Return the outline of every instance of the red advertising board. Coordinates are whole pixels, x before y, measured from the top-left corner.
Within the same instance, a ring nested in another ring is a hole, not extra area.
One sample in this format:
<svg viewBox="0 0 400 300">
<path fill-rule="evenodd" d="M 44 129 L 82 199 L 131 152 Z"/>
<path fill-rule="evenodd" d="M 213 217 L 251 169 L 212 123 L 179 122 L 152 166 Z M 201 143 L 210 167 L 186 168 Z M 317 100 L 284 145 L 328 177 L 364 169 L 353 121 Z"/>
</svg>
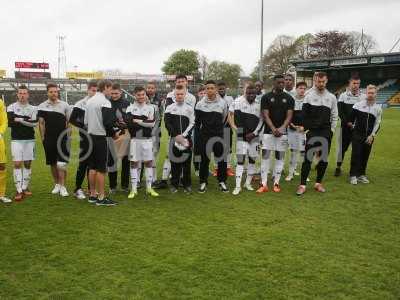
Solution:
<svg viewBox="0 0 400 300">
<path fill-rule="evenodd" d="M 51 79 L 51 73 L 49 72 L 29 72 L 15 71 L 15 78 L 18 79 Z"/>
<path fill-rule="evenodd" d="M 49 64 L 44 62 L 40 63 L 30 62 L 15 62 L 15 68 L 22 69 L 20 68 L 38 69 L 49 69 Z"/>
</svg>

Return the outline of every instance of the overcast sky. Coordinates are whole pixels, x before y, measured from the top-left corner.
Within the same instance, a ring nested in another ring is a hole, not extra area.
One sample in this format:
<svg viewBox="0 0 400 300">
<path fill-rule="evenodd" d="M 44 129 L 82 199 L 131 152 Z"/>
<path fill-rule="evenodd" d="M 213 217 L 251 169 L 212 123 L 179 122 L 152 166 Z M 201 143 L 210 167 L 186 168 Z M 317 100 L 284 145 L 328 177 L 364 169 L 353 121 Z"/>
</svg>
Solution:
<svg viewBox="0 0 400 300">
<path fill-rule="evenodd" d="M 70 70 L 76 65 L 80 71 L 90 71 L 100 69 L 120 69 L 127 72 L 160 73 L 163 63 L 173 51 L 182 48 L 193 49 L 213 60 L 217 59 L 240 64 L 246 73 L 251 73 L 259 57 L 260 14 L 260 0 L 204 0 L 186 1 L 180 0 L 88 1 L 76 0 L 28 1 L 8 0 L 1 3 L 0 48 L 0 69 L 7 69 L 9 77 L 14 70 L 14 61 L 45 61 L 50 63 L 52 71 L 56 72 L 58 49 L 57 35 L 62 34 L 67 36 L 65 43 L 67 58 L 67 65 Z M 265 48 L 279 34 L 294 35 L 332 29 L 351 31 L 363 31 L 376 37 L 380 50 L 387 52 L 400 36 L 400 0 L 371 1 L 353 0 L 318 1 L 312 0 L 281 0 L 277 1 L 265 0 Z"/>
</svg>

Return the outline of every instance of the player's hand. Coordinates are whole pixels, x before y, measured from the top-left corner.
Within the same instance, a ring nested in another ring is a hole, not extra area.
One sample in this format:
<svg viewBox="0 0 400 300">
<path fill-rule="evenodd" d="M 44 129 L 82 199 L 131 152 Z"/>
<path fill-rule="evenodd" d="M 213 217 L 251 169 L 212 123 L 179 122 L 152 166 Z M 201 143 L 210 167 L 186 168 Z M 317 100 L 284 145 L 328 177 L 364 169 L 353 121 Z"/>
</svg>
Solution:
<svg viewBox="0 0 400 300">
<path fill-rule="evenodd" d="M 353 126 L 354 125 L 350 122 L 348 122 L 347 125 L 347 127 L 352 128 Z"/>
<path fill-rule="evenodd" d="M 283 135 L 285 130 L 285 128 L 283 127 L 281 127 L 277 129 L 277 133 L 278 133 L 277 137 L 279 137 Z"/>
<path fill-rule="evenodd" d="M 143 120 L 137 119 L 133 119 L 133 122 L 139 124 L 143 122 Z"/>
<path fill-rule="evenodd" d="M 182 135 L 179 135 L 175 137 L 175 140 L 178 144 L 183 145 L 185 144 L 186 140 Z"/>
<path fill-rule="evenodd" d="M 118 140 L 120 136 L 120 130 L 119 132 L 115 132 L 114 136 L 111 138 L 114 140 Z"/>
<path fill-rule="evenodd" d="M 371 135 L 367 137 L 366 142 L 368 145 L 372 145 L 373 141 L 374 141 L 374 137 Z"/>
<path fill-rule="evenodd" d="M 14 118 L 14 122 L 15 122 L 19 123 L 23 121 L 23 118 Z"/>
<path fill-rule="evenodd" d="M 247 135 L 246 133 L 245 140 L 250 143 L 255 137 L 255 134 L 253 133 L 248 133 Z"/>
</svg>

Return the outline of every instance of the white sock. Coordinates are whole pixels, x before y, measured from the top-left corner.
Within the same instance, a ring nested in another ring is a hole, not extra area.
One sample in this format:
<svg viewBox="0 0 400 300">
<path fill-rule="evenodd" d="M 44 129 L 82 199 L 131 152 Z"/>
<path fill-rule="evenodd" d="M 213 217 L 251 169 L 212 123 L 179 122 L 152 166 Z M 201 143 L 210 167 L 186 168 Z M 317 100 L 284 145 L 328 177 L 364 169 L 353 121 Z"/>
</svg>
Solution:
<svg viewBox="0 0 400 300">
<path fill-rule="evenodd" d="M 14 174 L 14 181 L 16 189 L 18 193 L 22 193 L 22 184 L 23 176 L 22 169 L 14 169 L 13 176 Z"/>
<path fill-rule="evenodd" d="M 147 168 L 146 166 L 145 170 L 146 182 L 146 188 L 148 189 L 152 187 L 153 177 L 153 169 L 151 168 Z"/>
<path fill-rule="evenodd" d="M 253 177 L 256 172 L 256 168 L 255 164 L 248 164 L 247 170 L 246 185 L 250 185 L 252 181 Z"/>
<path fill-rule="evenodd" d="M 152 163 L 153 177 L 153 182 L 157 181 L 157 169 L 156 164 L 156 160 L 155 157 Z"/>
<path fill-rule="evenodd" d="M 298 156 L 298 152 L 296 151 L 291 151 L 290 154 L 289 172 L 289 176 L 293 176 L 295 171 L 296 170 L 298 161 L 297 160 Z"/>
<path fill-rule="evenodd" d="M 31 178 L 31 172 L 32 172 L 30 168 L 29 169 L 25 168 L 24 167 L 23 172 L 22 189 L 25 190 L 27 190 L 29 186 Z"/>
<path fill-rule="evenodd" d="M 275 173 L 274 180 L 274 184 L 279 184 L 281 175 L 283 170 L 284 164 L 284 160 L 282 159 L 280 160 L 275 160 L 275 164 L 274 175 Z"/>
<path fill-rule="evenodd" d="M 168 180 L 169 178 L 169 177 L 171 170 L 171 163 L 169 159 L 168 158 L 164 160 L 162 176 L 162 180 Z"/>
<path fill-rule="evenodd" d="M 270 167 L 270 159 L 262 159 L 261 162 L 261 181 L 263 186 L 265 186 L 267 185 L 268 175 Z"/>
<path fill-rule="evenodd" d="M 244 168 L 244 165 L 242 165 L 238 164 L 236 167 L 236 188 L 240 188 L 241 186 L 242 176 Z"/>
<path fill-rule="evenodd" d="M 138 169 L 136 168 L 130 168 L 131 184 L 132 190 L 137 190 L 138 174 Z"/>
</svg>

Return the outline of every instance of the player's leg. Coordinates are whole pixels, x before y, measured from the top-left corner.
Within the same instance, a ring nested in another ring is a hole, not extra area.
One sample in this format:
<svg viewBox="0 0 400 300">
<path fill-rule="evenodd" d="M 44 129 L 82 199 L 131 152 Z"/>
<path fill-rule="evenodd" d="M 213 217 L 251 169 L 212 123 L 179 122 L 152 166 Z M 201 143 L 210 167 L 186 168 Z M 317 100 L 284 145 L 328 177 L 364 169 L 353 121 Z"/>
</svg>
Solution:
<svg viewBox="0 0 400 300">
<path fill-rule="evenodd" d="M 3 136 L 1 136 L 0 139 L 0 200 L 4 203 L 8 203 L 12 202 L 12 200 L 6 197 L 5 192 L 6 194 L 6 163 L 7 159 L 6 154 L 6 150 Z"/>
<path fill-rule="evenodd" d="M 282 172 L 284 167 L 285 155 L 285 151 L 275 151 L 275 162 L 274 175 L 275 173 L 274 180 L 274 184 L 273 191 L 275 192 L 279 192 L 281 191 L 280 184 L 280 180 Z"/>
<path fill-rule="evenodd" d="M 229 141 L 229 151 L 227 155 L 227 176 L 235 176 L 235 174 L 233 170 L 231 162 L 232 158 L 233 135 L 233 131 L 229 126 L 229 136 L 230 140 Z"/>
<path fill-rule="evenodd" d="M 307 179 L 309 175 L 311 169 L 312 161 L 314 156 L 313 153 L 315 147 L 314 143 L 311 143 L 311 140 L 313 137 L 312 133 L 308 133 L 306 137 L 305 148 L 305 153 L 304 158 L 301 169 L 300 184 L 297 190 L 296 194 L 300 196 L 301 195 L 303 195 L 306 191 Z"/>
<path fill-rule="evenodd" d="M 108 171 L 109 185 L 109 189 L 110 193 L 115 193 L 117 189 L 118 171 L 118 160 L 115 147 L 114 142 L 113 140 L 109 140 L 108 143 Z"/>
<path fill-rule="evenodd" d="M 23 148 L 24 148 L 21 142 L 19 141 L 12 141 L 11 144 L 11 150 L 12 158 L 14 166 L 13 173 L 14 184 L 16 189 L 16 194 L 14 198 L 15 201 L 22 201 L 24 196 L 22 187 L 23 175 Z"/>
<path fill-rule="evenodd" d="M 31 170 L 32 161 L 31 160 L 23 161 L 22 183 L 22 188 L 24 196 L 31 196 L 32 194 L 32 193 L 29 188 L 30 182 L 31 181 L 32 169 Z"/>
<path fill-rule="evenodd" d="M 334 175 L 337 177 L 341 175 L 341 167 L 343 163 L 345 155 L 351 143 L 352 137 L 352 132 L 350 128 L 346 127 L 345 128 L 341 128 L 339 137 L 338 138 L 339 143 L 338 144 L 337 166 Z"/>
<path fill-rule="evenodd" d="M 199 176 L 199 182 L 200 184 L 198 192 L 201 193 L 205 193 L 208 182 L 209 171 L 210 157 L 211 153 L 207 154 L 206 147 L 206 143 L 202 141 L 204 140 L 200 138 L 199 143 L 199 151 L 201 155 L 200 165 Z"/>
<path fill-rule="evenodd" d="M 128 156 L 124 156 L 121 160 L 121 189 L 124 191 L 128 191 L 129 187 L 129 180 L 130 168 L 130 164 Z"/>
<path fill-rule="evenodd" d="M 160 194 L 156 193 L 152 187 L 153 181 L 153 170 L 152 166 L 153 156 L 153 144 L 152 139 L 147 139 L 145 140 L 139 140 L 138 147 L 138 153 L 140 153 L 140 155 L 139 160 L 144 162 L 143 167 L 145 168 L 146 188 L 146 193 L 151 196 L 154 197 L 158 197 L 159 195 Z"/>
<path fill-rule="evenodd" d="M 271 151 L 274 149 L 273 140 L 274 137 L 270 134 L 264 134 L 262 138 L 262 148 L 261 169 L 261 185 L 259 189 L 258 188 L 257 193 L 263 193 L 268 192 L 268 175 L 270 167 L 270 163 Z"/>
<path fill-rule="evenodd" d="M 57 167 L 58 179 L 58 183 L 60 186 L 60 194 L 62 197 L 66 197 L 70 195 L 69 194 L 66 188 L 67 168 L 69 157 L 69 151 L 67 146 L 68 140 L 68 136 L 66 136 L 62 139 L 61 144 L 61 149 L 58 149 L 57 154 Z"/>
<path fill-rule="evenodd" d="M 323 149 L 321 152 L 320 160 L 317 166 L 316 167 L 317 171 L 317 175 L 315 187 L 313 188 L 319 192 L 325 192 L 325 188 L 322 186 L 322 182 L 327 168 L 328 166 L 328 162 L 331 144 L 331 140 L 332 136 L 328 135 L 322 136 L 319 138 L 324 139 L 327 144 L 328 149 Z"/>
<path fill-rule="evenodd" d="M 360 168 L 360 174 L 358 178 L 358 181 L 365 184 L 369 183 L 369 181 L 366 175 L 366 171 L 370 154 L 372 149 L 372 145 L 370 145 L 364 142 L 362 145 L 361 161 Z"/>
<path fill-rule="evenodd" d="M 241 186 L 242 178 L 244 170 L 244 166 L 246 157 L 246 155 L 248 152 L 248 143 L 245 141 L 238 140 L 236 143 L 236 159 L 237 163 L 236 168 L 236 182 L 235 188 L 233 192 L 233 195 L 238 195 L 241 191 Z"/>
<path fill-rule="evenodd" d="M 184 154 L 186 157 L 184 161 L 183 163 L 182 161 L 182 183 L 184 188 L 184 192 L 187 193 L 191 193 L 192 191 L 192 187 L 191 189 L 192 184 L 191 175 L 192 152 L 192 148 L 184 152 Z"/>
<path fill-rule="evenodd" d="M 220 190 L 225 193 L 229 192 L 229 190 L 226 184 L 227 176 L 227 156 L 225 153 L 230 149 L 225 149 L 224 145 L 220 142 L 216 142 L 213 146 L 214 159 L 218 160 L 217 161 L 217 165 L 218 169 L 217 174 L 218 182 Z"/>
<path fill-rule="evenodd" d="M 137 139 L 131 139 L 130 144 L 130 152 L 129 156 L 130 162 L 130 174 L 131 188 L 130 192 L 128 196 L 129 199 L 133 199 L 137 194 L 137 189 L 140 173 L 139 175 L 138 169 L 140 161 L 138 160 L 140 159 L 139 154 L 139 150 L 140 150 Z"/>
<path fill-rule="evenodd" d="M 178 190 L 180 179 L 182 172 L 182 165 L 180 160 L 182 156 L 182 153 L 176 148 L 172 142 L 171 142 L 169 146 L 170 148 L 169 155 L 171 163 L 171 181 L 170 179 L 171 187 L 171 192 L 174 193 L 178 191 Z"/>
</svg>

